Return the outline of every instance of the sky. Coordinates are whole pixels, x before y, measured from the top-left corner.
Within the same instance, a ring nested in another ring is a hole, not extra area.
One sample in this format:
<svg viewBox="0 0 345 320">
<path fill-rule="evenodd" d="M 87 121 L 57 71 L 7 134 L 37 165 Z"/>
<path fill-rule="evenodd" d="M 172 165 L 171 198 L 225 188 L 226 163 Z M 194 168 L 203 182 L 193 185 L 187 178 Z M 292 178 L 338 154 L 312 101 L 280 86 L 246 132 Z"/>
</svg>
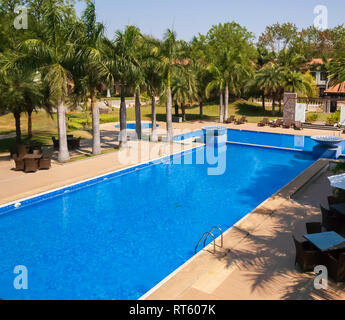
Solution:
<svg viewBox="0 0 345 320">
<path fill-rule="evenodd" d="M 154 0 L 95 0 L 98 20 L 105 24 L 107 36 L 112 38 L 116 30 L 122 29 L 129 24 L 137 25 L 143 34 L 150 34 L 157 38 L 161 38 L 167 28 L 172 28 L 176 31 L 178 38 L 188 41 L 199 33 L 207 33 L 211 26 L 216 24 L 234 21 L 244 26 L 257 37 L 264 31 L 266 26 L 279 22 L 293 22 L 300 28 L 307 27 L 313 25 L 315 17 L 314 10 L 315 6 L 320 5 L 326 6 L 328 10 L 328 24 L 330 28 L 340 24 L 345 24 L 345 0 L 290 0 L 286 1 L 276 0 Z M 85 6 L 84 2 L 79 2 L 76 6 L 79 15 Z"/>
</svg>

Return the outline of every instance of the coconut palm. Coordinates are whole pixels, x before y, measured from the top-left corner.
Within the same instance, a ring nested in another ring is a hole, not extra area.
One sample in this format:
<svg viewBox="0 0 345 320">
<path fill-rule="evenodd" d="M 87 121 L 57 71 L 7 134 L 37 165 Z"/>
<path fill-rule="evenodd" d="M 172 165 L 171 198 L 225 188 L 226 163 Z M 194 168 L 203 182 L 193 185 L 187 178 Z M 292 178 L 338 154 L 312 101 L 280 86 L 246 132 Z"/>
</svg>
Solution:
<svg viewBox="0 0 345 320">
<path fill-rule="evenodd" d="M 209 71 L 212 75 L 212 80 L 210 81 L 206 87 L 206 96 L 209 97 L 211 92 L 216 89 L 219 94 L 220 99 L 219 108 L 219 120 L 221 123 L 224 122 L 223 111 L 223 92 L 225 85 L 226 81 L 225 81 L 223 72 L 214 64 L 211 64 L 208 68 Z"/>
<path fill-rule="evenodd" d="M 191 104 L 198 100 L 198 89 L 197 84 L 196 75 L 191 67 L 186 66 L 179 69 L 174 75 L 172 79 L 172 94 L 173 100 L 176 105 L 180 105 L 182 110 L 182 115 L 184 122 L 186 119 L 185 108 L 187 104 Z"/>
<path fill-rule="evenodd" d="M 180 55 L 179 57 L 178 50 L 178 42 L 176 38 L 176 34 L 172 29 L 168 29 L 164 35 L 163 42 L 160 47 L 160 54 L 162 61 L 163 68 L 166 79 L 166 112 L 167 134 L 167 140 L 171 142 L 173 137 L 172 122 L 172 99 L 171 84 L 172 74 L 175 66 L 178 66 Z"/>
<path fill-rule="evenodd" d="M 284 86 L 284 82 L 283 69 L 273 63 L 269 63 L 262 68 L 256 75 L 254 80 L 257 87 L 263 94 L 263 104 L 264 102 L 265 96 L 269 96 L 273 99 L 272 104 L 272 108 L 273 114 L 275 111 L 275 103 L 279 93 Z"/>
<path fill-rule="evenodd" d="M 81 95 L 85 95 L 89 94 L 91 102 L 92 124 L 93 139 L 92 150 L 93 154 L 100 154 L 101 152 L 100 132 L 99 121 L 99 109 L 97 103 L 97 93 L 98 89 L 102 88 L 102 84 L 112 82 L 112 75 L 105 62 L 107 57 L 104 48 L 104 26 L 96 21 L 95 5 L 93 1 L 89 1 L 85 10 L 82 16 L 82 29 L 81 35 L 77 42 L 76 48 L 77 54 L 77 59 L 76 63 L 73 67 L 73 73 L 75 85 L 75 93 Z"/>
<path fill-rule="evenodd" d="M 59 149 L 58 160 L 62 162 L 70 160 L 67 142 L 65 114 L 65 103 L 73 80 L 71 72 L 72 68 L 75 63 L 74 30 L 71 26 L 75 25 L 76 19 L 72 13 L 68 15 L 65 9 L 59 2 L 52 0 L 45 0 L 42 4 L 42 18 L 39 22 L 39 26 L 41 31 L 38 37 L 25 40 L 21 45 L 24 55 L 17 63 L 28 65 L 37 69 L 39 72 L 43 81 L 48 84 L 50 98 L 55 104 L 57 112 L 59 143 Z"/>
<path fill-rule="evenodd" d="M 137 54 L 138 42 L 141 41 L 142 35 L 137 27 L 130 25 L 126 27 L 124 31 L 118 31 L 116 32 L 114 41 L 107 43 L 107 49 L 108 59 L 110 60 L 108 68 L 110 69 L 114 79 L 119 82 L 121 99 L 120 108 L 120 136 L 119 138 L 120 146 L 124 147 L 127 146 L 127 114 L 125 96 L 126 98 L 126 90 L 131 86 L 130 80 L 133 79 L 133 75 L 139 66 Z"/>
<path fill-rule="evenodd" d="M 300 72 L 288 70 L 287 69 L 284 73 L 284 86 L 286 91 L 291 92 L 296 92 L 301 94 L 305 94 L 312 97 L 315 95 L 316 89 L 314 79 L 310 73 L 303 74 Z"/>
<path fill-rule="evenodd" d="M 154 38 L 146 36 L 142 50 L 143 54 L 141 62 L 141 68 L 143 73 L 145 85 L 147 92 L 151 99 L 152 128 L 151 135 L 151 141 L 157 142 L 158 138 L 157 134 L 156 111 L 156 97 L 159 96 L 162 88 L 163 79 L 161 71 L 161 60 L 159 54 L 160 42 Z"/>
</svg>

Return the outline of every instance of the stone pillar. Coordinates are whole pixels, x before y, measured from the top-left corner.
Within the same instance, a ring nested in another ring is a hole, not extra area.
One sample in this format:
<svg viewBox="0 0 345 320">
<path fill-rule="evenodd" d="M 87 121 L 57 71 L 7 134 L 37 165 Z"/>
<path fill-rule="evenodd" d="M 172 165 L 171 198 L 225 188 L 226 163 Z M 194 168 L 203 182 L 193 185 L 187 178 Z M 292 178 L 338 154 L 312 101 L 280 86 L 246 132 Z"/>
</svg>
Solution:
<svg viewBox="0 0 345 320">
<path fill-rule="evenodd" d="M 295 117 L 297 100 L 297 93 L 284 93 L 284 113 L 283 111 L 284 120 L 286 120 L 295 121 Z"/>
</svg>

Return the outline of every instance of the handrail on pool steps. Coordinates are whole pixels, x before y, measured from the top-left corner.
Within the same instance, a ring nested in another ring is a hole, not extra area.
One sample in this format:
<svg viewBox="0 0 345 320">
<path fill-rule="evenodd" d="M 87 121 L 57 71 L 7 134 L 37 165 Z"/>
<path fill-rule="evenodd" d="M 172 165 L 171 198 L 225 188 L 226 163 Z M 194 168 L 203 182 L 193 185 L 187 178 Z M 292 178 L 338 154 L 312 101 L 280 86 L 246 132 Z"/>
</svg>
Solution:
<svg viewBox="0 0 345 320">
<path fill-rule="evenodd" d="M 221 247 L 219 248 L 223 248 L 223 232 L 221 228 L 217 226 L 214 226 L 211 230 L 210 232 L 205 232 L 199 241 L 195 248 L 195 255 L 197 252 L 197 250 L 202 240 L 204 239 L 204 244 L 203 248 L 205 248 L 206 243 L 207 239 L 211 236 L 213 239 L 213 254 L 217 253 L 216 252 L 216 246 Z M 219 246 L 216 243 L 216 239 L 212 232 L 216 229 L 217 229 L 220 231 L 221 239 L 221 245 Z"/>
</svg>

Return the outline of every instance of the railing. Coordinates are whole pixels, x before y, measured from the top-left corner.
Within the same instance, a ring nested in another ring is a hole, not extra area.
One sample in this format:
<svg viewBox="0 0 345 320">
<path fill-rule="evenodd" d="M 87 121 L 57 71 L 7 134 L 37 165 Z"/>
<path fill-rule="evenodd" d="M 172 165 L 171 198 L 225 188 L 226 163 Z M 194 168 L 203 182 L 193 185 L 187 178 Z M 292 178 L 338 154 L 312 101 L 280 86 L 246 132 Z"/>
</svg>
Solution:
<svg viewBox="0 0 345 320">
<path fill-rule="evenodd" d="M 214 226 L 211 230 L 210 232 L 205 232 L 199 241 L 195 248 L 195 255 L 197 252 L 197 250 L 201 242 L 204 240 L 203 249 L 205 248 L 207 239 L 211 236 L 213 239 L 213 254 L 217 253 L 216 252 L 216 246 L 220 248 L 223 248 L 223 232 L 221 228 L 217 226 Z M 216 239 L 213 233 L 212 233 L 215 229 L 219 230 L 221 238 L 221 244 L 220 246 L 216 244 Z"/>
</svg>

